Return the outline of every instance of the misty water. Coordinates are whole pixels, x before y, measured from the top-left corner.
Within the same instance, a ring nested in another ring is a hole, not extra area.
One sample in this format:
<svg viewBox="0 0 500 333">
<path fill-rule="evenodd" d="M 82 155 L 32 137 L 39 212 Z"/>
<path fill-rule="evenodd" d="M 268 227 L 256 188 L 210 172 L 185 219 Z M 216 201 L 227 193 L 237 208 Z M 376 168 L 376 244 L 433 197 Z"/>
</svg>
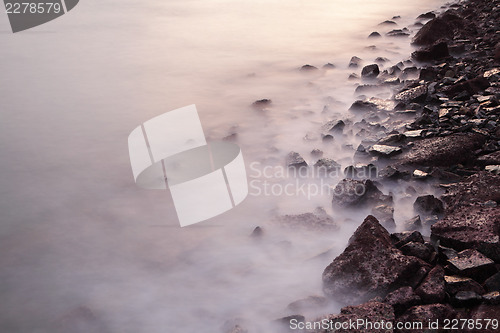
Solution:
<svg viewBox="0 0 500 333">
<path fill-rule="evenodd" d="M 289 151 L 300 152 L 310 164 L 315 161 L 309 152 L 316 147 L 345 167 L 353 163 L 354 150 L 362 139 L 355 136 L 323 143 L 319 131 L 325 122 L 345 118 L 354 99 L 354 81 L 347 81 L 348 75 L 361 69 L 347 69 L 349 59 L 356 54 L 368 64 L 381 56 L 389 59 L 384 68 L 407 59 L 412 49 L 407 38 L 366 39 L 371 31 L 386 32 L 394 28 L 412 27 L 418 14 L 439 8 L 445 1 L 275 0 L 244 1 L 240 0 L 86 1 L 58 20 L 26 32 L 11 34 L 6 15 L 0 15 L 1 64 L 0 106 L 0 332 L 53 332 L 60 319 L 80 306 L 91 310 L 108 332 L 136 333 L 193 332 L 220 332 L 225 322 L 239 317 L 252 332 L 270 332 L 269 321 L 291 314 L 286 308 L 290 302 L 312 295 L 321 295 L 321 275 L 324 268 L 343 250 L 351 233 L 368 213 L 364 211 L 332 211 L 330 195 L 264 195 L 255 191 L 266 177 L 257 174 L 266 166 L 281 168 Z M 169 192 L 139 189 L 132 178 L 126 138 L 135 127 L 159 114 L 195 103 L 208 140 L 219 140 L 231 135 L 242 150 L 250 180 L 255 186 L 242 204 L 222 215 L 193 226 L 180 229 Z M 322 206 L 342 228 L 334 232 L 284 228 L 272 222 L 277 215 L 308 213 Z M 273 102 L 264 110 L 256 110 L 250 104 L 265 97 Z M 325 310 L 305 314 L 317 316 L 340 309 L 334 302 Z M 249 236 L 257 225 L 265 230 L 260 241 Z M 400 16 L 395 27 L 377 26 L 396 15 Z M 396 212 L 397 222 L 408 216 L 403 203 Z M 306 63 L 318 67 L 319 71 L 303 72 L 298 69 Z M 273 176 L 268 182 L 283 184 L 291 180 Z M 378 96 L 389 98 L 391 91 L 380 91 Z M 333 69 L 321 69 L 327 62 L 337 66 Z M 341 178 L 327 180 L 335 186 Z"/>
</svg>

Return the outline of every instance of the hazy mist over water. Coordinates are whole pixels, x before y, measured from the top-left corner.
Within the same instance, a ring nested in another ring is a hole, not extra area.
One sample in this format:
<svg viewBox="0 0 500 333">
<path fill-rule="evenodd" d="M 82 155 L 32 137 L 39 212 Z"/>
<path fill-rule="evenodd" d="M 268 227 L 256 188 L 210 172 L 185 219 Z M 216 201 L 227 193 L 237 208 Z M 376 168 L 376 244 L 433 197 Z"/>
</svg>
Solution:
<svg viewBox="0 0 500 333">
<path fill-rule="evenodd" d="M 344 167 L 352 163 L 353 151 L 341 147 L 346 142 L 356 147 L 360 139 L 324 144 L 319 137 L 321 125 L 330 120 L 341 119 L 355 98 L 353 82 L 347 82 L 348 73 L 361 71 L 346 68 L 351 56 L 356 55 L 371 64 L 379 56 L 390 58 L 389 66 L 407 58 L 411 50 L 408 39 L 366 39 L 371 31 L 387 32 L 390 28 L 376 25 L 399 14 L 398 29 L 412 24 L 420 13 L 439 8 L 445 1 L 274 0 L 97 1 L 85 0 L 68 14 L 39 28 L 12 35 L 5 15 L 0 15 L 0 69 L 0 173 L 0 332 L 56 332 L 61 317 L 79 307 L 91 308 L 103 332 L 146 333 L 183 332 L 219 332 L 226 319 L 246 318 L 248 328 L 265 333 L 268 321 L 290 314 L 285 309 L 290 302 L 321 292 L 321 272 L 344 247 L 349 237 L 367 212 L 331 212 L 331 197 L 249 196 L 244 203 L 228 213 L 195 226 L 180 229 L 169 192 L 143 190 L 134 185 L 126 141 L 131 130 L 152 117 L 186 105 L 196 104 L 208 140 L 236 134 L 251 178 L 250 163 L 281 167 L 289 150 L 299 151 L 311 163 L 310 151 L 317 147 Z M 311 212 L 316 206 L 324 206 L 342 226 L 340 231 L 331 233 L 284 229 L 270 223 L 274 215 Z M 298 70 L 304 63 L 320 67 L 329 62 L 336 65 L 336 69 L 305 73 Z M 269 98 L 274 103 L 264 112 L 249 107 L 254 100 Z M 257 225 L 263 226 L 266 234 L 260 242 L 248 236 Z M 376 44 L 376 52 L 365 48 Z M 380 91 L 381 96 L 389 97 L 389 92 Z M 334 185 L 341 178 L 328 180 Z M 338 308 L 334 303 L 327 312 Z"/>
</svg>

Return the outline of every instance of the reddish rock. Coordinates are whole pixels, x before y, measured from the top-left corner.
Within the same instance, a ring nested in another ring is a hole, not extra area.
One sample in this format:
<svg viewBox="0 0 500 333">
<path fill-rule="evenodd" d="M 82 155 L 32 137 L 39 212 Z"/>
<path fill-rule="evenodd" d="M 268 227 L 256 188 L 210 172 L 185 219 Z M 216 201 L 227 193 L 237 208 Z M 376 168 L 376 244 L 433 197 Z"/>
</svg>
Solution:
<svg viewBox="0 0 500 333">
<path fill-rule="evenodd" d="M 488 80 L 482 76 L 459 83 L 455 84 L 444 89 L 444 91 L 448 96 L 448 97 L 452 98 L 464 92 L 469 93 L 467 94 L 472 95 L 477 94 L 485 90 L 491 86 Z"/>
<path fill-rule="evenodd" d="M 413 207 L 416 212 L 423 215 L 440 215 L 444 213 L 444 206 L 442 201 L 432 195 L 426 195 L 424 196 L 419 196 L 414 203 Z"/>
<path fill-rule="evenodd" d="M 393 332 L 402 333 L 429 332 L 427 325 L 430 320 L 432 322 L 438 320 L 440 324 L 439 328 L 443 330 L 443 319 L 456 319 L 458 315 L 456 311 L 448 304 L 432 304 L 428 305 L 415 306 L 406 311 L 403 315 L 397 318 L 397 322 L 410 323 L 422 323 L 423 327 L 419 330 L 413 329 L 406 329 L 396 330 Z"/>
<path fill-rule="evenodd" d="M 420 304 L 421 298 L 415 293 L 411 287 L 407 286 L 406 287 L 402 287 L 390 293 L 385 297 L 384 302 L 393 306 L 396 315 L 400 315 L 409 308 L 416 305 Z"/>
<path fill-rule="evenodd" d="M 424 303 L 432 304 L 442 302 L 446 297 L 445 290 L 444 269 L 440 266 L 435 266 L 429 273 L 424 280 L 418 287 L 414 292 L 421 298 Z"/>
<path fill-rule="evenodd" d="M 429 62 L 435 60 L 439 60 L 447 57 L 451 54 L 449 54 L 448 44 L 445 42 L 439 42 L 427 48 L 418 50 L 412 53 L 412 58 L 420 62 Z"/>
<path fill-rule="evenodd" d="M 458 253 L 458 256 L 449 260 L 451 270 L 460 275 L 470 277 L 477 281 L 481 282 L 491 276 L 496 272 L 496 268 L 493 261 L 479 252 L 473 249 L 468 249 Z"/>
<path fill-rule="evenodd" d="M 452 39 L 454 35 L 453 27 L 443 19 L 439 17 L 434 19 L 433 19 L 425 24 L 414 37 L 413 42 L 416 45 L 430 45 L 441 39 Z"/>
<path fill-rule="evenodd" d="M 464 333 L 475 333 L 479 332 L 484 333 L 489 333 L 498 332 L 500 328 L 498 324 L 500 320 L 500 305 L 480 305 L 472 310 L 467 318 L 467 319 L 478 320 L 478 319 L 482 320 L 483 325 L 479 331 L 478 329 L 468 330 L 469 329 L 464 330 Z M 485 319 L 497 320 L 496 325 L 492 326 L 491 321 L 488 327 L 486 327 L 486 323 Z"/>
<path fill-rule="evenodd" d="M 366 205 L 371 205 L 375 206 L 387 204 L 391 205 L 393 201 L 391 196 L 383 194 L 377 187 L 373 181 L 369 180 L 362 180 L 344 179 L 336 185 L 333 191 L 332 205 L 337 206 L 351 208 Z"/>
<path fill-rule="evenodd" d="M 478 283 L 472 279 L 467 277 L 458 276 L 444 276 L 445 284 L 445 289 L 448 294 L 452 296 L 461 291 L 472 291 L 480 295 L 481 295 L 485 292 L 482 286 Z"/>
<path fill-rule="evenodd" d="M 403 255 L 392 243 L 388 231 L 372 216 L 368 216 L 355 232 L 349 241 L 349 244 L 342 254 L 336 258 L 325 270 L 323 274 L 323 287 L 325 294 L 341 302 L 350 304 L 365 301 L 376 296 L 384 296 L 391 290 L 404 286 L 415 287 L 430 269 L 426 263 L 417 258 Z"/>
</svg>

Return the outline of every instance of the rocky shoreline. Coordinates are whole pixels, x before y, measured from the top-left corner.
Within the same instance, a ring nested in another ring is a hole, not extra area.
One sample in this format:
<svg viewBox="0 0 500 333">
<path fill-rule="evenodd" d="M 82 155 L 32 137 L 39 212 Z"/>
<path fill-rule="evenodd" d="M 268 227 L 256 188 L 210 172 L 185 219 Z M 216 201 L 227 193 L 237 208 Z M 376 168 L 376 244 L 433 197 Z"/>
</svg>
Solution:
<svg viewBox="0 0 500 333">
<path fill-rule="evenodd" d="M 363 121 L 357 123 L 341 120 L 331 122 L 323 139 L 331 139 L 336 133 L 362 131 L 368 134 L 354 155 L 358 162 L 371 162 L 351 167 L 349 176 L 336 186 L 350 187 L 363 186 L 367 189 L 361 197 L 334 196 L 332 204 L 336 207 L 356 207 L 362 205 L 372 207 L 372 215 L 368 216 L 351 237 L 347 247 L 323 272 L 324 296 L 297 301 L 291 304 L 294 315 L 276 321 L 283 331 L 322 332 L 439 332 L 454 329 L 460 332 L 498 332 L 500 317 L 500 175 L 500 0 L 480 1 L 469 0 L 457 3 L 438 15 L 431 13 L 422 14 L 417 22 L 426 22 L 411 41 L 418 48 L 409 60 L 382 71 L 376 63 L 360 68 L 362 83 L 355 91 L 365 95 L 351 106 L 350 111 L 363 116 Z M 413 206 L 417 215 L 406 223 L 404 232 L 392 233 L 394 226 L 392 198 L 379 190 L 378 185 L 391 182 L 399 184 L 416 179 L 433 183 L 445 192 L 440 198 L 429 195 L 418 196 Z M 345 304 L 340 313 L 318 318 L 307 318 L 300 312 L 303 308 L 325 304 L 330 297 Z M 362 319 L 366 322 L 392 324 L 384 327 L 343 327 L 334 325 Z M 394 96 L 388 101 L 368 94 L 381 86 L 393 88 Z M 358 177 L 356 172 L 374 165 L 381 169 L 377 177 Z M 288 162 L 291 167 L 304 167 L 305 159 L 292 152 Z M 420 329 L 397 327 L 397 323 L 423 323 Z M 392 30 L 392 36 L 408 36 L 408 28 Z M 235 325 L 226 332 L 247 332 L 242 327 Z M 380 137 L 369 135 L 382 127 L 386 135 Z M 317 328 L 310 325 L 326 321 L 333 326 Z M 359 58 L 353 57 L 351 67 L 359 67 Z M 430 237 L 424 237 L 420 231 L 430 229 Z M 382 125 L 376 122 L 387 117 L 391 120 Z M 325 159 L 322 164 L 331 165 L 336 162 Z M 374 31 L 369 38 L 376 38 L 381 35 Z M 300 216 L 290 217 L 296 223 Z"/>
</svg>

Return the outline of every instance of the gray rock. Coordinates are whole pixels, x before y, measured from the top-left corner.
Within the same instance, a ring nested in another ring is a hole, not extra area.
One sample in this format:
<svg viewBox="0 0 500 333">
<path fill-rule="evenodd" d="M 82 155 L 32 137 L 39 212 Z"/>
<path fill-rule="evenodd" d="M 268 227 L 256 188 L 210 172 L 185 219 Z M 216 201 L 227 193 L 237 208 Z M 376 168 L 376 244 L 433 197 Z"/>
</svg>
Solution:
<svg viewBox="0 0 500 333">
<path fill-rule="evenodd" d="M 329 173 L 334 172 L 338 174 L 340 173 L 340 171 L 341 165 L 332 159 L 326 158 L 321 158 L 315 163 L 315 167 L 323 169 L 324 172 L 328 174 Z M 327 175 L 322 172 L 321 175 Z"/>
<path fill-rule="evenodd" d="M 434 257 L 435 259 L 435 252 L 432 248 L 431 246 L 417 242 L 410 242 L 400 247 L 400 249 L 403 253 L 403 254 L 416 257 L 426 262 L 431 262 Z"/>
<path fill-rule="evenodd" d="M 296 168 L 307 167 L 308 165 L 304 159 L 299 153 L 291 151 L 287 156 L 286 161 L 287 166 L 290 167 Z"/>
<path fill-rule="evenodd" d="M 381 156 L 388 157 L 396 155 L 402 153 L 402 149 L 399 147 L 385 145 L 381 145 L 377 144 L 372 146 L 369 150 L 370 152 Z"/>
<path fill-rule="evenodd" d="M 358 207 L 368 205 L 377 205 L 386 204 L 391 205 L 393 201 L 392 196 L 384 195 L 371 180 L 363 180 L 343 179 L 333 190 L 333 196 L 332 203 L 334 206 L 338 206 L 348 208 Z"/>
<path fill-rule="evenodd" d="M 422 85 L 417 87 L 406 90 L 395 95 L 394 100 L 402 102 L 407 103 L 411 101 L 414 101 L 426 95 L 427 93 L 427 87 L 426 85 Z"/>
</svg>

